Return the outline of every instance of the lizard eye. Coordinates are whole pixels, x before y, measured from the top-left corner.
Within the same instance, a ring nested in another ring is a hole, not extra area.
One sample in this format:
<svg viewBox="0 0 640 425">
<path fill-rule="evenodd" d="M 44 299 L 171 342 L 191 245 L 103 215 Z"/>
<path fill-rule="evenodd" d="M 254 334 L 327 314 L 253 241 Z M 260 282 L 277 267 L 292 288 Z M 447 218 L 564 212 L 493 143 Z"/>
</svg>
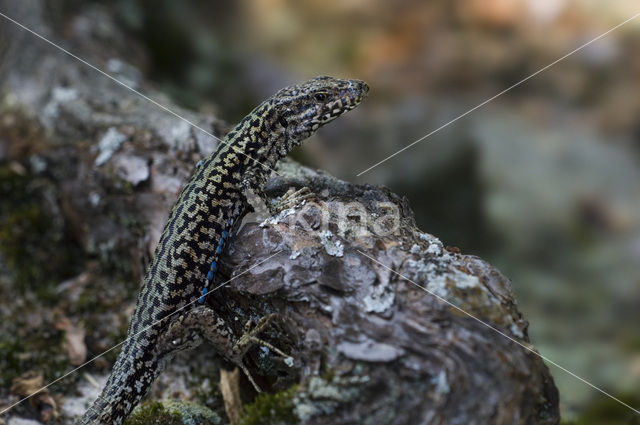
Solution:
<svg viewBox="0 0 640 425">
<path fill-rule="evenodd" d="M 317 93 L 314 95 L 314 99 L 317 101 L 321 102 L 325 100 L 326 99 L 326 95 L 323 93 Z"/>
<path fill-rule="evenodd" d="M 280 118 L 279 116 L 279 122 L 282 126 L 286 128 L 288 125 L 288 123 L 285 118 L 281 116 Z"/>
</svg>

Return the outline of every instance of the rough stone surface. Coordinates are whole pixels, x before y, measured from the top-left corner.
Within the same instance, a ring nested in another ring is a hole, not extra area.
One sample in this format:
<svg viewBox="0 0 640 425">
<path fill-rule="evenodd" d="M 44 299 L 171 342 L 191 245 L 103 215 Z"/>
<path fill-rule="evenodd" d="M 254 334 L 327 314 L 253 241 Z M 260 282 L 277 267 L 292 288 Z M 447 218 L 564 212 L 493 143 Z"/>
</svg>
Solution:
<svg viewBox="0 0 640 425">
<path fill-rule="evenodd" d="M 415 228 L 408 205 L 400 198 L 384 189 L 336 181 L 323 173 L 299 168 L 296 173 L 286 174 L 293 164 L 287 164 L 280 170 L 283 176 L 272 179 L 268 193 L 275 196 L 287 187 L 311 187 L 315 194 L 289 211 L 260 225 L 247 224 L 233 242 L 223 264 L 234 280 L 233 287 L 246 294 L 259 295 L 265 312 L 280 312 L 282 331 L 299 372 L 301 401 L 294 411 L 305 423 L 490 423 L 555 423 L 557 419 L 557 393 L 547 369 L 539 358 L 478 321 L 465 315 L 436 297 L 440 297 L 527 346 L 527 323 L 518 311 L 509 281 L 482 259 L 447 250 L 438 239 Z M 398 227 L 380 237 L 380 218 L 387 214 L 389 203 L 396 206 Z M 352 222 L 342 222 L 340 213 L 355 201 L 360 202 L 365 213 Z M 327 233 L 344 247 L 343 256 L 337 258 L 325 247 Z M 261 267 L 244 271 L 275 252 L 279 252 L 273 260 Z M 328 371 L 334 372 L 329 380 L 317 378 Z M 327 228 L 312 226 L 325 220 Z"/>
</svg>

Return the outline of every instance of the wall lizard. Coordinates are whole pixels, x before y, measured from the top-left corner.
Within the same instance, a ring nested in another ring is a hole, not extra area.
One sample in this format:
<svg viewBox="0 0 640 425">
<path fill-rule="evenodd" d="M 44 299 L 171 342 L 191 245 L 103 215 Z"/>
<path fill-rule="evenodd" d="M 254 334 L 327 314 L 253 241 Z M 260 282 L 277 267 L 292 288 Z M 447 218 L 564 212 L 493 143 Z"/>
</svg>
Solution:
<svg viewBox="0 0 640 425">
<path fill-rule="evenodd" d="M 271 170 L 280 159 L 320 127 L 358 105 L 368 93 L 368 86 L 360 80 L 343 80 L 325 76 L 312 79 L 305 83 L 284 88 L 258 106 L 227 134 L 215 152 L 204 159 L 182 191 L 171 213 L 144 279 L 130 323 L 126 340 L 103 390 L 81 419 L 79 424 L 121 424 L 145 393 L 175 352 L 195 347 L 205 339 L 211 342 L 217 354 L 241 368 L 255 385 L 242 361 L 243 356 L 256 339 L 245 336 L 235 338 L 230 328 L 216 312 L 202 303 L 216 272 L 217 262 L 226 242 L 249 209 L 244 191 L 251 190 L 269 204 L 263 191 Z M 200 297 L 200 302 L 165 320 L 170 315 Z M 267 320 L 262 320 L 250 334 L 254 335 L 266 326 Z"/>
</svg>

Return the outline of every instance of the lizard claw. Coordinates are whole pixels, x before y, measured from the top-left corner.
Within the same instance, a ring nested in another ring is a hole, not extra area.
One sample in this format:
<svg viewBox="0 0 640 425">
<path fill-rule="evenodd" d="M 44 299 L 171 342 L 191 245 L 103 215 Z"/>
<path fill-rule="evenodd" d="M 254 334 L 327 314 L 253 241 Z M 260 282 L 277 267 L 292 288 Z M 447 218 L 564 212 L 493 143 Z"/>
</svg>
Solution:
<svg viewBox="0 0 640 425">
<path fill-rule="evenodd" d="M 284 210 L 295 206 L 301 203 L 305 200 L 313 196 L 313 192 L 307 187 L 303 187 L 297 191 L 293 188 L 289 189 L 286 193 L 282 195 L 278 201 L 274 204 L 270 204 L 269 210 L 272 215 L 276 215 L 280 212 Z"/>
</svg>

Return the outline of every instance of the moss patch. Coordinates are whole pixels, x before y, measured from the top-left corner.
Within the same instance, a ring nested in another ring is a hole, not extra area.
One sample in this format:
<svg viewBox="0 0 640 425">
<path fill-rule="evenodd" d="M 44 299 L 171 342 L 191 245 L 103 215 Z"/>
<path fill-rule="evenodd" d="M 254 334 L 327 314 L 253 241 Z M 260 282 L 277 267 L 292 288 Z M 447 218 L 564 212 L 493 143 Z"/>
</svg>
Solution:
<svg viewBox="0 0 640 425">
<path fill-rule="evenodd" d="M 29 370 L 35 370 L 42 373 L 46 381 L 51 381 L 69 369 L 69 363 L 66 353 L 62 348 L 64 333 L 55 327 L 55 314 L 46 307 L 56 306 L 61 296 L 56 290 L 58 284 L 65 279 L 74 275 L 80 270 L 83 260 L 82 252 L 77 244 L 69 240 L 59 206 L 53 181 L 45 176 L 29 174 L 26 167 L 16 162 L 0 164 L 0 265 L 3 276 L 0 287 L 5 299 L 5 311 L 14 318 L 0 324 L 0 392 L 6 391 L 14 378 Z M 61 384 L 73 383 L 73 379 Z"/>
<path fill-rule="evenodd" d="M 4 391 L 9 388 L 13 379 L 30 370 L 36 370 L 42 373 L 46 380 L 50 381 L 60 376 L 69 366 L 68 359 L 64 351 L 60 349 L 63 337 L 62 332 L 53 330 L 45 335 L 40 334 L 36 335 L 31 334 L 25 335 L 17 328 L 14 332 L 1 332 L 0 337 L 0 385 Z M 63 389 L 65 386 L 73 387 L 74 378 L 61 383 Z"/>
<path fill-rule="evenodd" d="M 66 236 L 63 219 L 57 214 L 58 208 L 53 184 L 48 179 L 32 176 L 6 164 L 0 166 L 0 243 L 0 252 L 12 274 L 17 287 L 27 291 L 33 291 L 46 300 L 54 296 L 51 292 L 51 286 L 77 273 L 80 269 L 82 253 L 79 247 Z"/>
<path fill-rule="evenodd" d="M 598 425 L 602 424 L 613 425 L 640 425 L 640 417 L 626 407 L 607 397 L 601 397 L 594 401 L 581 413 L 579 417 L 571 421 L 562 421 L 560 425 Z M 616 395 L 619 399 L 631 406 L 640 406 L 640 396 L 624 395 Z"/>
<path fill-rule="evenodd" d="M 258 396 L 254 402 L 245 406 L 243 414 L 238 425 L 267 425 L 275 423 L 290 424 L 294 424 L 299 422 L 293 411 L 294 407 L 293 399 L 296 393 L 298 386 L 296 385 L 288 389 L 274 394 L 262 394 Z"/>
<path fill-rule="evenodd" d="M 135 409 L 131 416 L 125 421 L 124 425 L 218 425 L 222 424 L 222 419 L 212 411 L 205 407 L 194 403 L 171 400 L 165 401 L 157 401 L 146 403 Z"/>
<path fill-rule="evenodd" d="M 182 424 L 182 420 L 174 415 L 166 411 L 161 402 L 149 402 L 151 403 L 146 403 L 135 409 L 129 418 L 125 421 L 125 425 L 148 425 L 155 424 L 178 425 Z"/>
</svg>

